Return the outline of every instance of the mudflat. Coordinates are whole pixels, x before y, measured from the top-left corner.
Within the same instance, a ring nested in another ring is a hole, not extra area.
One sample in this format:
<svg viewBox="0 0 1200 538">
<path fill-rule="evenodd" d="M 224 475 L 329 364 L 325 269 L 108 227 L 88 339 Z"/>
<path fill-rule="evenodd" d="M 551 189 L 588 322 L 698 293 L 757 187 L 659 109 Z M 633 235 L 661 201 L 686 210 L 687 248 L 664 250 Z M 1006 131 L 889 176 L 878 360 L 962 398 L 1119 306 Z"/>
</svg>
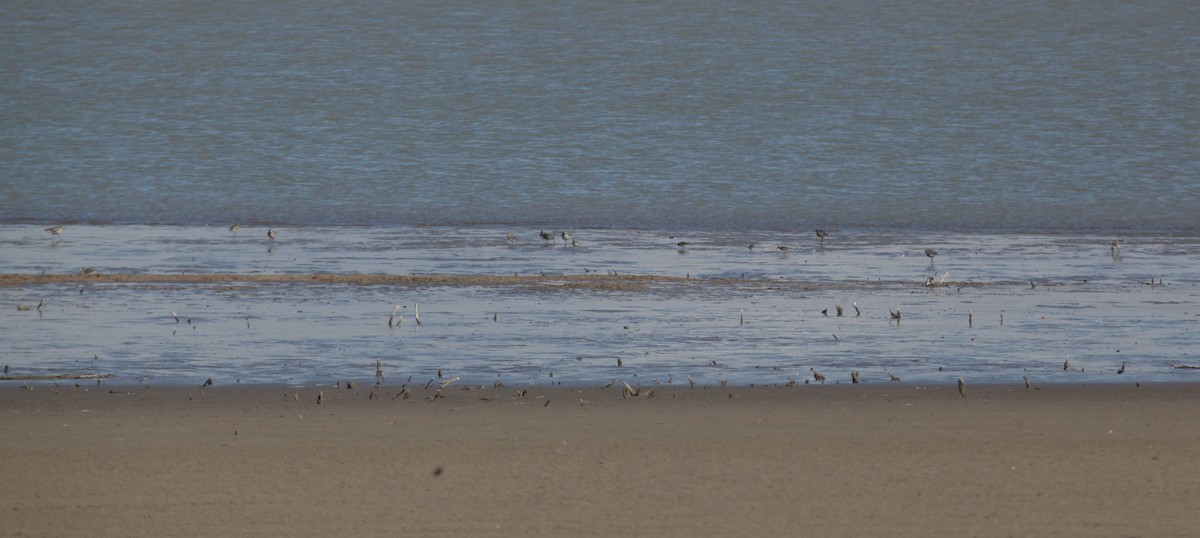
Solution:
<svg viewBox="0 0 1200 538">
<path fill-rule="evenodd" d="M 655 387 L 624 395 L 620 383 L 606 388 L 474 387 L 295 388 L 282 386 L 154 387 L 61 383 L 24 386 L 10 382 L 0 389 L 0 535 L 11 536 L 326 536 L 330 535 L 659 536 L 798 535 L 825 536 L 1194 536 L 1200 520 L 1200 384 L 969 386 L 964 398 L 955 386 L 894 384 L 707 388 Z"/>
</svg>

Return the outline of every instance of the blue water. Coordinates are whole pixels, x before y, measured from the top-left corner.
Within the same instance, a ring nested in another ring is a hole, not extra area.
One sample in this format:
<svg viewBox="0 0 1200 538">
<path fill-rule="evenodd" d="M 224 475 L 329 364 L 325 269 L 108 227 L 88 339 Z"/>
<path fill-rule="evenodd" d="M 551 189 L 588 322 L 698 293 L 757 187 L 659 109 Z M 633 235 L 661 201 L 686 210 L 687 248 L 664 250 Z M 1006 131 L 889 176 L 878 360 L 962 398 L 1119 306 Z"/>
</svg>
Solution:
<svg viewBox="0 0 1200 538">
<path fill-rule="evenodd" d="M 116 373 L 120 382 L 317 382 L 370 376 L 381 359 L 390 378 L 426 378 L 439 368 L 475 383 L 678 383 L 689 375 L 703 383 L 785 383 L 821 372 L 844 383 L 856 369 L 871 383 L 896 373 L 909 382 L 995 381 L 1076 382 L 1177 380 L 1192 373 L 1169 364 L 1197 364 L 1197 249 L 1200 233 L 1200 5 L 1193 2 L 769 2 L 410 2 L 302 0 L 290 3 L 135 1 L 0 4 L 0 274 L 73 274 L 88 266 L 103 273 L 565 275 L 622 273 L 689 277 L 689 283 L 631 290 L 481 285 L 427 287 L 271 284 L 44 284 L 0 286 L 0 361 L 22 374 Z M 383 321 L 396 304 L 408 313 L 419 303 L 428 323 L 389 329 Z M 581 246 L 542 243 L 540 229 L 573 232 Z M 838 318 L 831 308 L 856 304 L 866 313 Z M 965 284 L 924 287 L 929 277 Z M 921 253 L 926 247 L 941 251 L 935 265 Z M 891 323 L 889 309 L 905 311 L 903 324 Z M 812 233 L 820 226 L 832 234 L 823 244 Z M 171 311 L 194 321 L 177 327 Z M 62 237 L 42 229 L 65 223 Z"/>
<path fill-rule="evenodd" d="M 873 2 L 498 2 L 479 5 L 438 2 L 251 3 L 155 1 L 67 3 L 7 2 L 0 6 L 0 222 L 13 223 L 377 225 L 499 225 L 707 230 L 845 228 L 1108 233 L 1200 231 L 1200 41 L 1200 6 L 1193 2 Z"/>
</svg>

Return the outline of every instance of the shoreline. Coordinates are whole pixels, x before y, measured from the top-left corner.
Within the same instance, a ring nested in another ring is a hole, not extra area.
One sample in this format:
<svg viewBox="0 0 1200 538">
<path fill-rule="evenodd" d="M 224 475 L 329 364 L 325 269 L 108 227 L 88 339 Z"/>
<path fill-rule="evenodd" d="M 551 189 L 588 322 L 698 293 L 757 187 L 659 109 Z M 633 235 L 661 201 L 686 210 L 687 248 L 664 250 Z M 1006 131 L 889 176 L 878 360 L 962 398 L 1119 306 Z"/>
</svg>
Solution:
<svg viewBox="0 0 1200 538">
<path fill-rule="evenodd" d="M 1200 524 L 1193 478 L 1200 473 L 1198 448 L 1200 384 L 1150 383 L 1141 385 L 968 386 L 965 399 L 954 386 L 866 385 L 786 387 L 661 387 L 624 399 L 619 388 L 531 388 L 521 397 L 517 387 L 443 390 L 410 388 L 408 400 L 395 387 L 376 390 L 268 385 L 191 388 L 64 388 L 0 386 L 0 448 L 14 464 L 0 466 L 0 506 L 6 507 L 6 531 L 24 535 L 226 535 L 234 533 L 317 536 L 335 532 L 426 534 L 433 533 L 541 536 L 629 533 L 675 536 L 794 533 L 801 528 L 816 536 L 931 535 L 1186 536 Z"/>
</svg>

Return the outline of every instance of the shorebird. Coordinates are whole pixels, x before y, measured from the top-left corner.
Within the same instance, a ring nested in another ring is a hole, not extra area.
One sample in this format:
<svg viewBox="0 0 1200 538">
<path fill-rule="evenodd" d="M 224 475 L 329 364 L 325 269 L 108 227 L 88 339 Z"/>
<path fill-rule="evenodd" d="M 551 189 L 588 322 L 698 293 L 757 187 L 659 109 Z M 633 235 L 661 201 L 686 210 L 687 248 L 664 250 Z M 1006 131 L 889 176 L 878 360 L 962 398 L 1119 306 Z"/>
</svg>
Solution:
<svg viewBox="0 0 1200 538">
<path fill-rule="evenodd" d="M 228 230 L 235 233 L 240 230 L 240 224 L 238 223 L 234 223 L 229 226 Z"/>
<path fill-rule="evenodd" d="M 812 368 L 810 368 L 811 373 L 812 372 L 814 380 L 817 381 L 824 383 L 826 379 L 826 377 L 822 374 L 816 371 Z"/>
<path fill-rule="evenodd" d="M 901 319 L 901 315 L 900 308 L 897 304 L 895 310 L 889 310 L 890 315 L 892 320 L 899 322 Z"/>
<path fill-rule="evenodd" d="M 561 237 L 564 242 L 564 246 L 568 243 L 571 238 L 570 234 L 566 231 L 562 231 L 561 233 Z"/>
<path fill-rule="evenodd" d="M 753 251 L 753 250 L 756 246 L 755 244 L 751 243 L 747 245 L 748 250 Z"/>
<path fill-rule="evenodd" d="M 542 229 L 539 233 L 540 237 L 545 241 L 553 241 L 554 239 L 553 234 L 551 233 L 546 232 Z"/>
<path fill-rule="evenodd" d="M 823 240 L 828 236 L 827 232 L 823 229 L 816 229 L 815 232 L 821 243 L 823 243 Z"/>
<path fill-rule="evenodd" d="M 676 246 L 681 249 L 683 249 L 687 247 L 690 243 L 686 241 L 680 241 L 676 243 Z"/>
<path fill-rule="evenodd" d="M 278 233 L 272 229 L 269 229 L 267 233 L 268 238 L 273 241 L 276 237 L 277 237 Z"/>
<path fill-rule="evenodd" d="M 1118 370 L 1117 369 L 1117 374 L 1123 374 L 1125 371 L 1126 367 L 1126 363 L 1122 361 L 1122 364 Z"/>
<path fill-rule="evenodd" d="M 513 243 L 517 242 L 517 236 L 511 232 L 508 232 L 506 237 L 508 242 Z"/>
<path fill-rule="evenodd" d="M 900 382 L 901 378 L 900 377 L 890 373 L 888 373 L 888 374 L 890 381 L 895 382 Z"/>
<path fill-rule="evenodd" d="M 421 322 L 419 314 L 419 305 L 415 304 L 414 307 L 414 315 L 413 313 L 415 323 L 419 326 Z"/>
<path fill-rule="evenodd" d="M 1123 240 L 1113 240 L 1110 246 L 1110 252 L 1115 255 L 1119 252 L 1120 249 L 1123 244 Z"/>
<path fill-rule="evenodd" d="M 857 371 L 852 371 L 851 374 L 851 378 L 852 384 L 857 384 L 861 382 L 860 373 Z"/>
<path fill-rule="evenodd" d="M 924 254 L 932 260 L 934 257 L 938 255 L 938 252 L 932 249 L 928 248 L 924 249 Z"/>
<path fill-rule="evenodd" d="M 957 381 L 958 390 L 961 396 L 965 398 L 966 394 L 965 382 L 964 382 L 963 378 L 959 377 Z"/>
<path fill-rule="evenodd" d="M 571 245 L 572 247 L 576 247 L 580 246 L 580 242 L 576 239 L 572 239 L 571 241 Z"/>
<path fill-rule="evenodd" d="M 790 249 L 790 247 L 786 245 L 780 245 L 776 248 L 782 252 L 787 253 Z"/>
<path fill-rule="evenodd" d="M 64 229 L 64 226 L 60 225 L 56 225 L 43 230 L 50 233 L 54 236 L 60 236 Z"/>
</svg>

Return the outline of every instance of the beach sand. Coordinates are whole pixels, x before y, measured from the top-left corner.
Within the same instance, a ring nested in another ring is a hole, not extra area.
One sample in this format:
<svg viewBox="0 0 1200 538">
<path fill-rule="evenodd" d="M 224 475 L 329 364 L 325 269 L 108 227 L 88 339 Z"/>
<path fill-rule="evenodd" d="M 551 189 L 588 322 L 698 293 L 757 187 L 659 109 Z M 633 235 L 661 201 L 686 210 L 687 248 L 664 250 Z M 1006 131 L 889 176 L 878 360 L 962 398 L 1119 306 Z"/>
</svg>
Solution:
<svg viewBox="0 0 1200 538">
<path fill-rule="evenodd" d="M 448 388 L 433 402 L 434 389 L 414 388 L 406 400 L 396 388 L 291 388 L 282 386 L 159 388 L 64 382 L 23 387 L 9 382 L 0 388 L 0 536 L 327 536 L 331 535 L 654 536 L 802 535 L 821 536 L 1194 536 L 1200 525 L 1200 385 L 968 386 L 966 399 L 952 386 L 915 386 L 908 383 L 779 387 L 660 387 L 625 400 L 620 388 L 534 388 L 521 398 L 517 388 Z"/>
</svg>

